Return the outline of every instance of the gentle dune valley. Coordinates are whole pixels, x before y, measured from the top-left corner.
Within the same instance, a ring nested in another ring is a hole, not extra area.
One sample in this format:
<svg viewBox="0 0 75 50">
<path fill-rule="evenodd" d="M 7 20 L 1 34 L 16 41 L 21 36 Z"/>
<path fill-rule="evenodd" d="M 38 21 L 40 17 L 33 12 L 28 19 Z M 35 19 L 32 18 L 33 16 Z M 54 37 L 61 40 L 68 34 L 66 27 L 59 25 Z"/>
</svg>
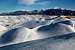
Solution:
<svg viewBox="0 0 75 50">
<path fill-rule="evenodd" d="M 75 46 L 73 43 L 74 43 L 74 39 L 75 27 L 75 23 L 74 23 L 75 21 L 73 17 L 74 16 L 59 16 L 61 17 L 57 16 L 53 16 L 45 15 L 46 16 L 42 15 L 22 15 L 18 16 L 0 16 L 0 49 L 3 50 L 7 49 L 8 50 L 17 50 L 15 49 L 20 50 L 20 49 L 23 50 L 28 50 L 26 49 L 30 50 L 28 49 L 33 50 L 45 50 L 43 49 L 47 50 L 51 49 L 52 50 L 59 50 L 63 48 L 64 50 L 68 49 L 67 50 L 69 49 L 66 47 L 70 47 L 69 48 L 74 50 L 75 49 L 71 46 Z M 69 18 L 70 17 L 72 18 Z"/>
</svg>

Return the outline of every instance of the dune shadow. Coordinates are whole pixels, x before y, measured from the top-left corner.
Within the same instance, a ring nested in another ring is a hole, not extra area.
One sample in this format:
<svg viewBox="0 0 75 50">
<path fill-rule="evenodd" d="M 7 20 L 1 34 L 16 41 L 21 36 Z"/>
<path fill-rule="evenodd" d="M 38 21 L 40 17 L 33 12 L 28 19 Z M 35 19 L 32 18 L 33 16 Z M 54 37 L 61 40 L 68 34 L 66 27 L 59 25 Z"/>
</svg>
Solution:
<svg viewBox="0 0 75 50">
<path fill-rule="evenodd" d="M 17 33 L 15 33 L 17 29 L 13 29 L 11 30 L 10 30 L 3 34 L 0 38 L 0 43 L 2 44 L 3 43 L 7 43 L 12 41 L 16 36 L 15 34 Z"/>
</svg>

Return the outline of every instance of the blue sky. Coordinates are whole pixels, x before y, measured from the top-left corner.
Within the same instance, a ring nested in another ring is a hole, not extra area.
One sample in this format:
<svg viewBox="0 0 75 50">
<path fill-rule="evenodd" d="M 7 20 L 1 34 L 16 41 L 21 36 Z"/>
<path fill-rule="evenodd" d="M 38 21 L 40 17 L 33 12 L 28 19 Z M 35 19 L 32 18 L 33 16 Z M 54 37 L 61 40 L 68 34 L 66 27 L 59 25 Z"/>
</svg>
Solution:
<svg viewBox="0 0 75 50">
<path fill-rule="evenodd" d="M 63 8 L 75 10 L 75 0 L 0 0 L 0 13 L 3 12 L 9 12 L 19 10 L 28 10 L 41 9 L 54 8 Z"/>
</svg>

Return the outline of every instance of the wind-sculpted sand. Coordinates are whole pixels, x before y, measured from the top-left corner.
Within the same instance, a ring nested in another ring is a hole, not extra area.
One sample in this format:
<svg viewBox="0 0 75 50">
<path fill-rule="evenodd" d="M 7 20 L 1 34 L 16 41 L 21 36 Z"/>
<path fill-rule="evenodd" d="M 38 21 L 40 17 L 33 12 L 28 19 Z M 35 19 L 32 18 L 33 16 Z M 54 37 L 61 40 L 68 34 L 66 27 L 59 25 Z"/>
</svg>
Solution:
<svg viewBox="0 0 75 50">
<path fill-rule="evenodd" d="M 72 20 L 62 20 L 58 21 L 56 20 L 48 21 L 50 22 L 45 21 L 38 23 L 37 23 L 33 20 L 29 21 L 28 23 L 24 22 L 17 25 L 15 25 L 9 29 L 2 33 L 1 31 L 0 34 L 0 50 L 72 50 L 70 49 L 74 50 L 75 48 L 74 49 L 75 44 L 73 44 L 75 40 L 74 39 L 75 33 L 74 35 L 75 32 L 71 25 L 74 24 L 70 21 Z M 4 26 L 3 28 L 5 29 Z"/>
</svg>

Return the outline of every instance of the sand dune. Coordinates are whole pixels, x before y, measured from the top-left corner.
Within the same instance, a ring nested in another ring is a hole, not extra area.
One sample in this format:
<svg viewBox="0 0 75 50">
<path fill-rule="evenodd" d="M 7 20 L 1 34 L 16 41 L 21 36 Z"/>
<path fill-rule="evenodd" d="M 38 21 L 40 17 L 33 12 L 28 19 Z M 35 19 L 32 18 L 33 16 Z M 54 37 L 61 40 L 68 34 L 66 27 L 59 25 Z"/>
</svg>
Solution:
<svg viewBox="0 0 75 50">
<path fill-rule="evenodd" d="M 46 26 L 41 26 L 37 28 L 31 29 L 27 28 L 23 26 L 24 27 L 20 27 L 18 28 L 12 29 L 3 34 L 0 38 L 0 44 L 2 45 L 3 44 L 4 45 L 9 44 L 7 45 L 18 43 L 30 41 L 35 40 L 42 39 L 54 36 L 66 34 L 73 32 L 74 32 L 74 28 L 73 30 L 72 27 L 66 24 L 61 23 L 57 22 L 59 23 L 44 25 Z"/>
<path fill-rule="evenodd" d="M 43 40 L 38 40 L 27 42 L 20 43 L 11 45 L 7 45 L 7 46 L 0 47 L 0 50 L 75 50 L 75 33 L 70 33 L 68 34 L 63 35 L 59 36 L 56 36 L 48 38 L 42 39 Z"/>
<path fill-rule="evenodd" d="M 22 23 L 18 25 L 16 25 L 12 27 L 10 27 L 12 28 L 3 33 L 1 33 L 2 35 L 0 37 L 0 46 L 1 48 L 0 49 L 3 50 L 3 49 L 6 50 L 4 49 L 11 50 L 9 49 L 13 50 L 17 50 L 15 49 L 20 50 L 27 50 L 28 49 L 29 50 L 29 47 L 31 50 L 35 50 L 33 49 L 38 50 L 45 50 L 43 49 L 47 50 L 51 49 L 50 48 L 55 50 L 55 48 L 61 47 L 60 46 L 61 45 L 64 47 L 64 46 L 67 41 L 66 39 L 65 43 L 63 43 L 64 40 L 63 39 L 68 36 L 68 39 L 70 35 L 74 33 L 72 32 L 75 32 L 73 28 L 70 26 L 74 23 L 71 22 L 71 20 L 60 20 L 56 19 L 58 20 L 54 20 L 50 22 L 46 21 L 40 22 L 41 23 L 37 23 L 34 21 L 30 21 L 27 23 Z M 59 45 L 59 46 L 55 47 L 57 46 L 55 45 Z M 4 27 L 3 27 L 4 29 L 6 28 Z M 52 46 L 54 48 L 51 48 Z M 61 48 L 57 49 L 59 50 Z M 64 44 L 60 44 L 61 43 L 62 43 Z M 5 46 L 7 47 L 2 47 Z M 41 49 L 40 47 L 41 45 Z M 47 47 L 51 47 L 49 48 Z M 22 27 L 19 27 L 20 26 Z M 42 40 L 43 39 L 45 40 Z M 49 43 L 51 44 L 48 44 Z M 14 45 L 15 44 L 17 45 Z"/>
</svg>

